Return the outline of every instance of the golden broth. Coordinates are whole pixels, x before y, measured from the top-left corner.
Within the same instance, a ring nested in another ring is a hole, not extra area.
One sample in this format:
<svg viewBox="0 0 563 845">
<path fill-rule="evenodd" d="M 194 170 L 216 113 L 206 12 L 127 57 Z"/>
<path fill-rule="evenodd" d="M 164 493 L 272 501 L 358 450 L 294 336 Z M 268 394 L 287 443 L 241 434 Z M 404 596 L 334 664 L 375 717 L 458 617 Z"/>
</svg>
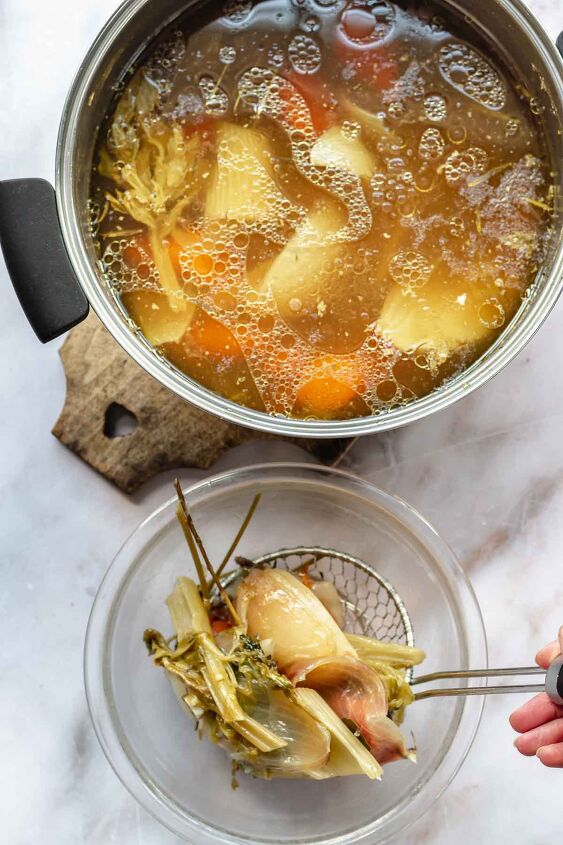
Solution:
<svg viewBox="0 0 563 845">
<path fill-rule="evenodd" d="M 427 394 L 476 359 L 491 344 L 515 313 L 542 260 L 553 195 L 540 124 L 524 91 L 494 54 L 458 22 L 438 17 L 430 8 L 369 0 L 347 2 L 268 0 L 258 4 L 232 3 L 192 35 L 190 21 L 155 48 L 140 68 L 132 70 L 100 140 L 92 186 L 92 219 L 102 270 L 145 337 L 174 365 L 206 387 L 238 403 L 276 414 L 332 419 L 379 413 Z"/>
</svg>

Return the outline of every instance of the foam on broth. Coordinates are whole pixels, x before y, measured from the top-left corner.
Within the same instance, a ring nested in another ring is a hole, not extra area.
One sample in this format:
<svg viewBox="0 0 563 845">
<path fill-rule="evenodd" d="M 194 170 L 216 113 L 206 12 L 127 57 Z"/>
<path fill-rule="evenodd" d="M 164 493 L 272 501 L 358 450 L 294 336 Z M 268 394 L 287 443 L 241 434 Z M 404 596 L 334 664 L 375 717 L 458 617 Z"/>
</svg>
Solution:
<svg viewBox="0 0 563 845">
<path fill-rule="evenodd" d="M 380 413 L 429 393 L 479 357 L 511 320 L 542 262 L 553 197 L 541 126 L 525 93 L 493 52 L 457 20 L 438 17 L 435 8 L 373 0 L 267 0 L 229 4 L 194 34 L 189 21 L 154 48 L 141 67 L 132 69 L 101 137 L 93 176 L 91 209 L 101 268 L 135 324 L 171 363 L 203 385 L 236 402 L 274 414 L 333 419 Z"/>
</svg>

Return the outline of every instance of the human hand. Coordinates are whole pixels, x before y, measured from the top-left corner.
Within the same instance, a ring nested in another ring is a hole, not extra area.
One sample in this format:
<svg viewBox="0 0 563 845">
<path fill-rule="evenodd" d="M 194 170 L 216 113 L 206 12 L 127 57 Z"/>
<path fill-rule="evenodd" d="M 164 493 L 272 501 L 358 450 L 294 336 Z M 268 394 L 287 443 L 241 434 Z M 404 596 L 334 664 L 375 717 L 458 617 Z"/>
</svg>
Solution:
<svg viewBox="0 0 563 845">
<path fill-rule="evenodd" d="M 518 751 L 526 756 L 536 756 L 547 767 L 563 767 L 563 707 L 552 702 L 543 691 L 511 714 L 510 721 L 511 727 L 521 735 L 515 740 L 514 744 Z M 536 663 L 543 668 L 547 669 L 552 661 L 563 652 L 563 625 L 559 630 L 558 639 L 541 649 L 536 656 Z"/>
</svg>

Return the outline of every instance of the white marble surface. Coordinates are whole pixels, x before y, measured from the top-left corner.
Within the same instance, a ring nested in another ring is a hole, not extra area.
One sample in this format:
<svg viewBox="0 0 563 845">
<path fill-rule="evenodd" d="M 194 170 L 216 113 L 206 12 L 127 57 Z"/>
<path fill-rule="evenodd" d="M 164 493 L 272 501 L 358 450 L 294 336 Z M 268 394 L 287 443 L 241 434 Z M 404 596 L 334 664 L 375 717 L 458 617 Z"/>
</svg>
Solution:
<svg viewBox="0 0 563 845">
<path fill-rule="evenodd" d="M 28 328 L 0 261 L 0 363 L 0 739 L 0 841 L 8 845 L 177 845 L 177 840 L 134 803 L 108 767 L 90 727 L 82 685 L 82 644 L 88 614 L 98 582 L 123 538 L 169 493 L 169 477 L 162 477 L 128 500 L 63 448 L 49 433 L 64 398 L 64 379 L 55 344 L 41 348 Z M 350 455 L 354 469 L 370 480 L 403 496 L 430 518 L 455 549 L 473 582 L 483 609 L 494 665 L 529 664 L 538 646 L 552 638 L 563 619 L 563 448 L 563 306 L 561 302 L 537 337 L 495 381 L 442 414 L 398 432 L 363 440 Z M 70 77 L 94 35 L 117 4 L 115 0 L 77 3 L 70 0 L 0 0 L 0 178 L 36 175 L 52 178 L 57 125 Z M 537 761 L 521 758 L 514 749 L 506 716 L 519 699 L 489 699 L 479 736 L 461 773 L 437 805 L 396 844 L 510 842 L 514 845 L 544 845 L 561 835 L 562 772 L 544 770 Z M 553 38 L 563 27 L 562 0 L 528 0 Z M 257 453 L 243 448 L 221 462 L 222 466 L 249 462 Z M 274 459 L 270 447 L 261 447 L 259 457 Z"/>
</svg>

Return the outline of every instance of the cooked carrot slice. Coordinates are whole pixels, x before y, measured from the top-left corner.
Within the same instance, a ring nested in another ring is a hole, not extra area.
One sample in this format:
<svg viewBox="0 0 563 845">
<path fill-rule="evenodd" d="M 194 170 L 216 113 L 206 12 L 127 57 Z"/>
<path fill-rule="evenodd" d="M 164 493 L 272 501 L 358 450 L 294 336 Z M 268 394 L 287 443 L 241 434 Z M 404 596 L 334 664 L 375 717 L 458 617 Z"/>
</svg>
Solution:
<svg viewBox="0 0 563 845">
<path fill-rule="evenodd" d="M 185 122 L 182 126 L 182 130 L 185 138 L 188 139 L 198 132 L 205 136 L 209 132 L 214 129 L 217 120 L 207 114 L 202 114 L 197 116 L 192 120 Z"/>
<path fill-rule="evenodd" d="M 300 408 L 315 414 L 323 416 L 339 410 L 358 397 L 356 391 L 348 385 L 332 377 L 316 377 L 309 381 L 300 388 L 297 397 L 296 405 Z"/>
<path fill-rule="evenodd" d="M 334 42 L 334 51 L 339 62 L 344 62 L 354 69 L 356 78 L 369 83 L 371 88 L 377 91 L 383 91 L 390 87 L 398 78 L 398 69 L 397 62 L 384 46 L 378 45 L 373 47 L 356 44 L 345 35 L 351 36 L 346 29 L 345 32 L 339 31 Z M 347 26 L 356 25 L 356 18 L 353 25 L 346 17 Z M 353 10 L 349 10 L 350 15 Z"/>
<path fill-rule="evenodd" d="M 333 97 L 326 82 L 320 74 L 303 75 L 290 70 L 287 74 L 287 78 L 302 96 L 309 111 L 314 129 L 320 135 L 337 122 L 338 118 Z M 282 89 L 281 95 L 286 104 L 286 117 L 296 129 L 302 129 L 302 111 Z"/>
<path fill-rule="evenodd" d="M 126 265 L 132 269 L 136 269 L 145 262 L 147 255 L 152 261 L 153 255 L 148 235 L 138 235 L 132 241 L 130 246 L 126 247 L 123 253 L 123 259 Z M 180 276 L 182 271 L 180 259 L 180 254 L 183 248 L 177 241 L 171 238 L 168 238 L 163 241 L 163 245 L 167 250 L 177 275 Z"/>
<path fill-rule="evenodd" d="M 136 269 L 145 262 L 148 255 L 152 260 L 152 253 L 148 237 L 144 235 L 139 235 L 135 237 L 130 246 L 127 246 L 123 252 L 123 260 L 130 269 Z"/>
<path fill-rule="evenodd" d="M 233 333 L 219 321 L 200 311 L 190 328 L 190 337 L 202 353 L 214 356 L 231 357 L 242 357 L 242 351 Z"/>
<path fill-rule="evenodd" d="M 307 569 L 298 573 L 298 576 L 304 585 L 310 589 L 313 587 L 315 582 L 313 580 L 308 574 Z"/>
<path fill-rule="evenodd" d="M 222 632 L 230 629 L 233 625 L 227 620 L 218 619 L 211 622 L 212 633 L 215 635 Z"/>
<path fill-rule="evenodd" d="M 178 279 L 181 279 L 183 269 L 181 259 L 181 254 L 187 252 L 191 246 L 197 242 L 198 236 L 194 233 L 186 229 L 176 229 L 173 236 L 165 238 L 162 243 L 168 254 Z M 132 240 L 131 245 L 124 250 L 123 259 L 129 268 L 136 269 L 146 261 L 147 256 L 153 260 L 153 253 L 148 235 L 138 235 Z M 213 270 L 213 259 L 209 254 L 202 252 L 195 257 L 193 264 L 195 271 L 201 276 L 207 275 Z"/>
</svg>

